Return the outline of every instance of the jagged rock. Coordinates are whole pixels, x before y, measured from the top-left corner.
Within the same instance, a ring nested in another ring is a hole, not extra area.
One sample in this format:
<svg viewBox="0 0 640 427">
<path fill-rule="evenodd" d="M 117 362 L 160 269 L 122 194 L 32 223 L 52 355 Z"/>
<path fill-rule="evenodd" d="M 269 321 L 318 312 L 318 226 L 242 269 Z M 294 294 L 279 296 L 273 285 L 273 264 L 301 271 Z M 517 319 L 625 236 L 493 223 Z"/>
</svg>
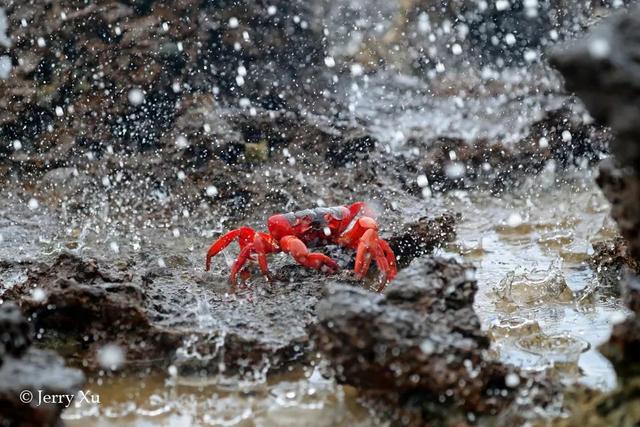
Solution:
<svg viewBox="0 0 640 427">
<path fill-rule="evenodd" d="M 594 118 L 612 128 L 617 138 L 611 142 L 611 149 L 621 164 L 634 167 L 640 171 L 640 126 L 637 119 L 640 115 L 640 74 L 638 70 L 638 55 L 640 55 L 640 42 L 637 35 L 640 27 L 640 9 L 636 8 L 628 12 L 618 14 L 591 29 L 587 36 L 578 41 L 570 43 L 554 51 L 551 60 L 553 65 L 558 68 L 565 78 L 567 89 L 576 93 L 584 102 Z"/>
<path fill-rule="evenodd" d="M 186 110 L 179 105 L 195 96 L 211 96 L 212 90 L 221 102 L 230 103 L 237 107 L 241 98 L 255 106 L 275 110 L 294 103 L 297 96 L 313 97 L 322 77 L 315 74 L 312 80 L 305 79 L 313 65 L 321 63 L 324 56 L 322 27 L 307 2 L 274 0 L 268 4 L 246 0 L 238 1 L 201 2 L 196 0 L 161 2 L 79 2 L 66 0 L 49 6 L 26 5 L 18 1 L 5 1 L 4 8 L 8 21 L 7 33 L 13 42 L 6 52 L 13 62 L 13 71 L 0 88 L 0 134 L 5 141 L 20 140 L 25 153 L 39 152 L 39 161 L 33 161 L 27 156 L 16 156 L 15 163 L 33 171 L 64 166 L 74 157 L 78 162 L 86 149 L 100 159 L 111 150 L 121 153 L 147 151 L 171 142 L 170 136 Z M 210 139 L 202 127 L 195 132 L 198 136 Z M 290 16 L 296 16 L 305 23 L 299 26 Z M 298 91 L 281 90 L 294 86 Z M 0 158 L 7 154 L 3 145 Z M 145 3 L 143 8 L 134 3 Z"/>
<path fill-rule="evenodd" d="M 42 343 L 47 343 L 60 351 L 66 356 L 78 357 L 88 355 L 86 362 L 95 364 L 95 357 L 100 347 L 109 342 L 125 345 L 130 359 L 155 358 L 178 346 L 179 336 L 152 324 L 147 313 L 141 306 L 147 298 L 140 280 L 134 284 L 132 274 L 128 272 L 119 272 L 103 267 L 94 259 L 84 259 L 64 252 L 50 265 L 42 264 L 29 271 L 27 280 L 6 291 L 2 297 L 17 302 L 24 313 L 31 318 L 36 329 L 45 331 Z"/>
<path fill-rule="evenodd" d="M 341 286 L 330 288 L 327 297 L 317 305 L 318 323 L 313 329 L 313 341 L 318 351 L 326 357 L 341 382 L 354 385 L 377 394 L 401 395 L 400 401 L 411 401 L 424 409 L 425 420 L 439 411 L 435 408 L 444 406 L 451 409 L 450 416 L 458 410 L 489 414 L 505 407 L 513 398 L 512 390 L 504 381 L 510 372 L 519 383 L 519 376 L 507 367 L 487 359 L 484 353 L 490 342 L 480 329 L 480 322 L 472 307 L 476 286 L 474 270 L 471 266 L 436 257 L 425 260 L 414 276 L 388 288 L 386 294 L 372 294 L 357 288 Z"/>
<path fill-rule="evenodd" d="M 631 256 L 640 262 L 640 172 L 634 172 L 629 168 L 622 168 L 616 167 L 614 163 L 608 160 L 602 162 L 597 180 L 605 195 L 611 203 L 611 215 L 616 221 L 623 237 L 627 240 L 629 247 Z M 630 142 L 631 145 L 636 142 Z"/>
</svg>

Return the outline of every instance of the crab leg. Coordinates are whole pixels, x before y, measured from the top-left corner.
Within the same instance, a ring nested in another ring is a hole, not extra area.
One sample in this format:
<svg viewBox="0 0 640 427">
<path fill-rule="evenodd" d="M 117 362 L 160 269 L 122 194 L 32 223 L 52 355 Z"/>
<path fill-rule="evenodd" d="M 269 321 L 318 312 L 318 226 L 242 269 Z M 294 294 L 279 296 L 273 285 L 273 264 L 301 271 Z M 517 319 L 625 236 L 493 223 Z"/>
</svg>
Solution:
<svg viewBox="0 0 640 427">
<path fill-rule="evenodd" d="M 266 233 L 254 232 L 253 238 L 253 242 L 245 244 L 241 250 L 236 261 L 233 266 L 231 271 L 230 282 L 233 284 L 237 283 L 237 275 L 242 269 L 247 260 L 252 260 L 252 254 L 256 254 L 261 273 L 268 278 L 270 277 L 266 255 L 268 253 L 278 252 L 280 250 L 271 241 L 270 237 Z"/>
<path fill-rule="evenodd" d="M 250 242 L 257 231 L 245 226 L 228 232 L 216 240 L 209 249 L 206 256 L 206 261 L 205 270 L 209 272 L 211 265 L 211 259 L 230 244 L 231 244 L 234 239 L 238 238 L 240 247 L 243 248 Z"/>
<path fill-rule="evenodd" d="M 379 244 L 379 238 L 376 231 L 373 229 L 368 229 L 360 239 L 357 250 L 354 270 L 359 279 L 366 275 L 370 264 L 370 259 L 371 255 L 374 257 L 380 271 L 388 277 L 390 269 L 388 261 L 382 249 Z M 366 258 L 369 258 L 369 262 L 366 262 Z"/>
<path fill-rule="evenodd" d="M 294 259 L 303 266 L 319 270 L 327 269 L 329 273 L 335 273 L 339 268 L 338 264 L 331 258 L 321 253 L 311 253 L 303 242 L 298 238 L 294 236 L 285 236 L 280 241 L 280 246 L 283 251 L 291 254 Z"/>
<path fill-rule="evenodd" d="M 354 269 L 357 277 L 362 278 L 367 274 L 372 258 L 375 259 L 378 268 L 385 276 L 382 284 L 380 290 L 384 289 L 384 286 L 396 276 L 397 272 L 397 268 L 394 254 L 387 242 L 380 238 L 377 232 L 378 227 L 376 222 L 373 218 L 364 216 L 358 219 L 351 230 L 348 231 L 338 239 L 338 243 L 344 246 L 357 249 Z"/>
<path fill-rule="evenodd" d="M 242 268 L 246 262 L 250 257 L 251 251 L 254 249 L 253 244 L 248 244 L 241 250 L 239 254 L 237 259 L 232 267 L 231 272 L 230 279 L 230 283 L 234 285 L 237 283 L 237 274 Z"/>
<path fill-rule="evenodd" d="M 258 258 L 259 267 L 263 275 L 270 279 L 270 273 L 268 269 L 268 266 L 266 254 L 269 253 L 277 252 L 279 249 L 270 242 L 270 237 L 267 235 L 263 235 L 263 233 L 255 233 L 253 247 Z"/>
</svg>

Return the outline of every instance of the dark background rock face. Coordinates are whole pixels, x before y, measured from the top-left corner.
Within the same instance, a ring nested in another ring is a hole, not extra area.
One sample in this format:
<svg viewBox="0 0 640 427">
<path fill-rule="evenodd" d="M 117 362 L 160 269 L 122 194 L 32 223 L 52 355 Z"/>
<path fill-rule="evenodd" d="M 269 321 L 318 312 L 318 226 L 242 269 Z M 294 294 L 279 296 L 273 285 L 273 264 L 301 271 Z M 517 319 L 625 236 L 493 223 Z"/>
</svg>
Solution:
<svg viewBox="0 0 640 427">
<path fill-rule="evenodd" d="M 638 28 L 640 28 L 640 12 L 636 9 L 628 13 L 623 13 L 593 28 L 585 38 L 553 53 L 552 63 L 565 77 L 567 90 L 574 92 L 583 100 L 593 117 L 612 128 L 616 136 L 615 140 L 611 142 L 611 148 L 621 165 L 630 166 L 640 172 L 640 127 L 637 119 L 640 115 L 640 58 L 640 42 L 638 38 Z"/>
<path fill-rule="evenodd" d="M 598 181 L 604 192 L 613 205 L 612 215 L 619 225 L 622 233 L 631 246 L 631 254 L 640 260 L 640 127 L 638 119 L 640 115 L 640 42 L 638 37 L 640 26 L 640 9 L 636 9 L 627 14 L 619 14 L 593 29 L 588 36 L 578 42 L 570 44 L 554 52 L 552 62 L 565 77 L 567 88 L 580 96 L 593 116 L 602 123 L 610 126 L 615 135 L 611 147 L 616 163 L 609 162 L 603 163 Z"/>
<path fill-rule="evenodd" d="M 603 398 L 597 406 L 596 413 L 607 424 L 618 418 L 619 411 L 629 412 L 637 403 L 632 397 L 637 391 L 637 380 L 640 370 L 638 365 L 640 344 L 640 296 L 638 279 L 633 270 L 640 258 L 640 9 L 636 8 L 630 12 L 612 17 L 593 29 L 585 38 L 554 52 L 552 61 L 565 77 L 567 87 L 578 94 L 594 117 L 601 122 L 610 126 L 615 136 L 610 145 L 614 156 L 602 163 L 597 181 L 612 205 L 611 212 L 629 246 L 629 254 L 633 259 L 625 263 L 632 267 L 620 283 L 625 300 L 633 315 L 623 322 L 615 325 L 610 340 L 602 346 L 601 350 L 614 364 L 622 388 Z M 638 423 L 636 414 L 624 422 Z"/>
<path fill-rule="evenodd" d="M 73 159 L 76 148 L 89 147 L 100 157 L 110 144 L 117 152 L 134 152 L 156 149 L 180 117 L 179 104 L 207 103 L 215 94 L 218 101 L 237 106 L 240 99 L 245 98 L 254 106 L 276 110 L 288 104 L 297 109 L 291 93 L 314 97 L 313 85 L 320 82 L 319 75 L 310 81 L 305 74 L 324 57 L 322 30 L 315 25 L 306 1 L 274 1 L 275 12 L 270 15 L 267 3 L 247 1 L 126 2 L 104 1 L 81 2 L 69 0 L 36 7 L 31 4 L 17 1 L 4 2 L 13 45 L 9 48 L 0 48 L 11 58 L 14 69 L 10 79 L 4 81 L 0 89 L 3 114 L 0 120 L 0 135 L 5 141 L 20 140 L 26 150 L 46 154 L 42 160 L 55 168 Z M 55 123 L 59 124 L 53 134 L 46 129 Z M 63 108 L 64 118 L 57 117 L 56 108 Z M 291 16 L 299 16 L 300 22 L 293 22 Z"/>
</svg>

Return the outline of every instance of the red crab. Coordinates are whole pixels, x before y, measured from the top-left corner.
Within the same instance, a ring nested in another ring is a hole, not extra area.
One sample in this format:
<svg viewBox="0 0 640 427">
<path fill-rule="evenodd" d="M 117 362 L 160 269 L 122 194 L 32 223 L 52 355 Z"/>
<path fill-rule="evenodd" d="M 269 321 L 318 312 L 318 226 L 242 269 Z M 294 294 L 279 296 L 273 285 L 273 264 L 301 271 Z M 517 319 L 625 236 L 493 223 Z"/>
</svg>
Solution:
<svg viewBox="0 0 640 427">
<path fill-rule="evenodd" d="M 308 209 L 284 214 L 277 214 L 270 217 L 267 222 L 268 233 L 260 232 L 245 226 L 228 232 L 215 241 L 208 251 L 206 258 L 206 270 L 210 271 L 211 259 L 237 238 L 241 249 L 237 259 L 231 270 L 230 283 L 235 284 L 239 273 L 248 259 L 255 260 L 255 255 L 262 273 L 269 278 L 269 273 L 266 254 L 282 252 L 290 253 L 297 262 L 305 266 L 330 273 L 336 272 L 339 268 L 335 261 L 322 253 L 310 252 L 307 248 L 334 244 L 357 250 L 354 270 L 358 278 L 364 277 L 367 273 L 373 258 L 384 277 L 379 291 L 397 275 L 395 255 L 387 242 L 379 237 L 377 223 L 371 216 L 371 211 L 364 202 L 357 202 L 348 207 L 344 206 Z M 362 211 L 363 215 L 358 217 Z"/>
</svg>

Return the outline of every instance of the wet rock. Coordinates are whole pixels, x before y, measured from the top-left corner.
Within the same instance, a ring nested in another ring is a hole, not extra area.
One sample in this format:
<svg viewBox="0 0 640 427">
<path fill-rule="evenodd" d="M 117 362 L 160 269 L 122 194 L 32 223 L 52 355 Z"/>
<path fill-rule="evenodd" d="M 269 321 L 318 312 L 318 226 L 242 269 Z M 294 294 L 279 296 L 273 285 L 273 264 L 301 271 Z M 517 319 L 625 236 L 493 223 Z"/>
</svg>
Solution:
<svg viewBox="0 0 640 427">
<path fill-rule="evenodd" d="M 640 264 L 635 258 L 631 257 L 628 245 L 623 238 L 618 237 L 611 240 L 599 242 L 593 244 L 594 252 L 591 256 L 588 261 L 591 267 L 596 273 L 601 286 L 605 289 L 608 289 L 615 294 L 620 294 L 619 284 L 626 274 L 640 274 Z"/>
<path fill-rule="evenodd" d="M 163 267 L 158 267 L 157 259 L 147 260 L 152 254 L 145 253 L 142 258 L 125 258 L 113 264 L 106 259 L 62 253 L 48 263 L 26 264 L 27 276 L 2 294 L 4 299 L 16 302 L 41 334 L 40 344 L 56 349 L 69 358 L 81 359 L 87 369 L 101 368 L 99 354 L 104 345 L 117 345 L 126 350 L 125 370 L 149 365 L 149 360 L 154 360 L 156 369 L 173 363 L 181 376 L 205 372 L 250 375 L 279 368 L 308 354 L 309 341 L 306 329 L 315 322 L 314 308 L 329 281 L 362 284 L 353 277 L 353 250 L 344 259 L 344 271 L 335 276 L 326 276 L 298 265 L 285 255 L 270 257 L 269 264 L 277 280 L 270 284 L 258 273 L 245 285 L 232 289 L 227 282 L 229 269 L 221 257 L 214 260 L 213 273 L 204 273 L 186 258 L 177 256 L 163 258 Z M 398 234 L 389 238 L 390 244 L 399 250 L 406 264 L 453 237 L 454 216 L 448 215 L 420 219 L 407 225 Z M 406 245 L 413 242 L 415 246 L 410 250 Z"/>
<path fill-rule="evenodd" d="M 75 394 L 85 381 L 81 371 L 66 367 L 62 358 L 52 352 L 31 347 L 32 339 L 32 328 L 16 306 L 11 303 L 0 304 L 0 426 L 48 426 L 59 425 L 59 419 L 65 403 L 39 403 L 39 393 L 51 395 Z"/>
<path fill-rule="evenodd" d="M 28 6 L 10 1 L 5 8 L 12 45 L 5 51 L 14 64 L 13 72 L 0 88 L 2 111 L 0 118 L 0 133 L 6 141 L 19 140 L 26 156 L 16 158 L 15 165 L 32 172 L 68 166 L 71 159 L 81 164 L 87 152 L 97 159 L 112 151 L 129 154 L 161 147 L 166 136 L 171 135 L 185 111 L 180 105 L 193 97 L 217 95 L 217 101 L 246 109 L 249 105 L 278 111 L 288 104 L 295 106 L 297 96 L 315 98 L 315 84 L 321 84 L 322 75 L 315 74 L 312 80 L 305 79 L 313 65 L 323 63 L 323 40 L 322 27 L 306 3 L 275 0 L 268 5 L 252 1 L 196 2 L 144 2 L 144 8 L 130 3 L 99 4 L 94 2 L 80 5 L 68 0 L 51 7 L 45 4 Z M 3 145 L 2 158 L 10 156 Z M 95 111 L 101 112 L 100 120 L 95 119 Z"/>
<path fill-rule="evenodd" d="M 626 387 L 617 389 L 609 393 L 605 394 L 579 387 L 568 393 L 565 399 L 567 407 L 572 415 L 568 417 L 560 417 L 554 420 L 553 424 L 559 427 L 588 427 L 637 425 L 640 421 L 640 416 L 637 409 L 640 404 L 640 381 L 635 377 Z"/>
<path fill-rule="evenodd" d="M 623 237 L 627 240 L 631 257 L 640 260 L 640 202 L 640 172 L 635 172 L 629 168 L 619 168 L 611 161 L 603 161 L 600 167 L 600 173 L 597 180 L 605 195 L 611 203 L 611 215 L 616 221 Z M 636 144 L 635 139 L 628 144 Z"/>
<path fill-rule="evenodd" d="M 37 404 L 38 393 L 50 395 L 76 394 L 84 382 L 84 376 L 80 370 L 65 367 L 64 360 L 53 352 L 31 348 L 19 358 L 7 357 L 0 369 L 0 424 L 11 426 L 55 426 L 60 425 L 60 415 L 66 403 L 46 404 L 48 403 Z M 29 391 L 33 397 L 32 403 L 26 404 L 20 401 L 21 393 L 25 390 Z"/>
<path fill-rule="evenodd" d="M 480 186 L 488 186 L 492 191 L 500 192 L 520 184 L 526 177 L 539 174 L 552 163 L 554 168 L 560 169 L 585 160 L 591 163 L 598 161 L 601 153 L 606 151 L 606 145 L 610 137 L 605 129 L 586 122 L 579 106 L 567 101 L 561 107 L 547 111 L 543 117 L 531 123 L 527 130 L 528 134 L 516 144 L 502 144 L 482 139 L 473 141 L 451 138 L 440 138 L 429 144 L 424 157 L 418 162 L 409 162 L 410 170 L 415 166 L 417 173 L 426 175 L 433 189 L 438 190 L 476 188 Z M 412 191 L 421 190 L 414 185 Z"/>
<path fill-rule="evenodd" d="M 25 320 L 17 306 L 11 303 L 0 304 L 0 365 L 2 365 L 3 358 L 7 356 L 20 357 L 32 343 L 32 326 Z"/>
<path fill-rule="evenodd" d="M 640 163 L 639 127 L 636 119 L 640 114 L 640 106 L 637 101 L 640 90 L 638 83 L 637 56 L 640 49 L 637 34 L 640 23 L 640 10 L 636 8 L 628 12 L 618 14 L 591 29 L 588 35 L 555 51 L 552 57 L 552 63 L 564 75 L 567 89 L 576 93 L 584 102 L 595 119 L 610 126 L 617 136 L 611 144 L 611 148 L 621 164 L 638 168 Z"/>
<path fill-rule="evenodd" d="M 85 259 L 64 252 L 50 264 L 43 264 L 33 267 L 28 273 L 27 280 L 6 291 L 3 298 L 17 302 L 21 309 L 32 321 L 35 328 L 42 331 L 43 343 L 56 349 L 68 357 L 86 356 L 85 365 L 97 366 L 95 358 L 101 346 L 109 342 L 117 343 L 126 347 L 130 358 L 134 360 L 163 356 L 176 347 L 179 340 L 177 335 L 151 323 L 149 316 L 142 306 L 147 297 L 140 276 L 134 282 L 131 272 L 121 272 L 99 266 L 96 259 Z"/>
<path fill-rule="evenodd" d="M 442 215 L 434 218 L 424 217 L 415 222 L 405 225 L 402 230 L 387 239 L 390 246 L 395 254 L 399 268 L 406 266 L 414 259 L 422 256 L 430 252 L 436 247 L 441 246 L 443 243 L 452 241 L 455 236 L 455 229 L 456 217 L 452 214 L 446 213 Z"/>
<path fill-rule="evenodd" d="M 436 257 L 423 261 L 420 271 L 410 278 L 390 287 L 384 295 L 368 293 L 358 288 L 339 286 L 330 288 L 327 297 L 317 305 L 318 323 L 313 329 L 313 342 L 316 347 L 329 361 L 341 382 L 357 386 L 376 394 L 400 395 L 400 401 L 423 408 L 425 420 L 443 414 L 443 407 L 451 409 L 450 416 L 458 410 L 482 414 L 494 413 L 507 405 L 515 397 L 504 381 L 511 369 L 498 363 L 485 359 L 485 352 L 489 347 L 489 341 L 480 328 L 480 322 L 472 307 L 476 287 L 472 266 Z"/>
<path fill-rule="evenodd" d="M 600 346 L 599 350 L 611 361 L 615 368 L 620 382 L 624 384 L 640 376 L 640 366 L 638 362 L 640 354 L 640 321 L 639 316 L 635 314 L 622 322 L 614 325 L 611 336 L 608 342 Z M 626 285 L 634 296 L 636 301 L 632 308 L 638 309 L 637 299 L 640 294 L 640 281 L 636 278 L 626 281 Z"/>
<path fill-rule="evenodd" d="M 368 135 L 364 135 L 360 136 L 355 136 L 351 138 L 338 138 L 329 145 L 326 155 L 327 161 L 334 167 L 344 166 L 348 163 L 354 162 L 360 159 L 366 158 L 376 145 L 375 139 Z"/>
</svg>

